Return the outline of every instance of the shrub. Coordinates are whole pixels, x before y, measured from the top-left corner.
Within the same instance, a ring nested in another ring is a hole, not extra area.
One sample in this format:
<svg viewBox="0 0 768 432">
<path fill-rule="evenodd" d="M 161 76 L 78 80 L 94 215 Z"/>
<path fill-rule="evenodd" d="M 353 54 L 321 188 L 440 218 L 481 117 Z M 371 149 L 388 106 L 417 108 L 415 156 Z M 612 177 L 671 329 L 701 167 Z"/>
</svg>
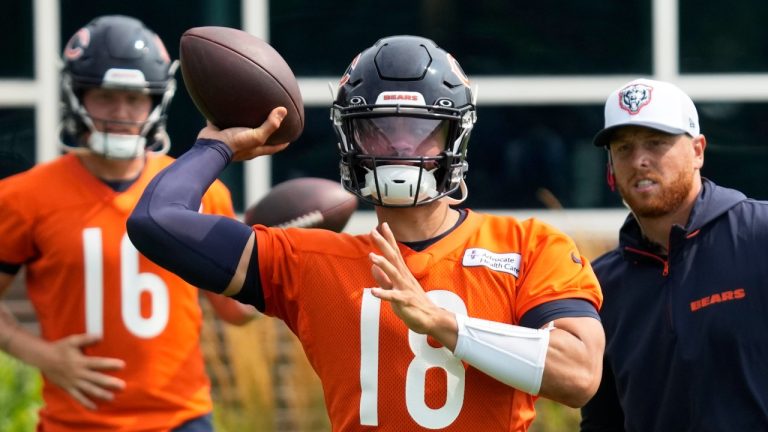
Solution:
<svg viewBox="0 0 768 432">
<path fill-rule="evenodd" d="M 0 430 L 6 432 L 26 432 L 35 430 L 37 422 L 37 412 L 42 405 L 41 394 L 42 380 L 39 372 L 34 368 L 26 365 L 12 357 L 0 352 Z"/>
</svg>

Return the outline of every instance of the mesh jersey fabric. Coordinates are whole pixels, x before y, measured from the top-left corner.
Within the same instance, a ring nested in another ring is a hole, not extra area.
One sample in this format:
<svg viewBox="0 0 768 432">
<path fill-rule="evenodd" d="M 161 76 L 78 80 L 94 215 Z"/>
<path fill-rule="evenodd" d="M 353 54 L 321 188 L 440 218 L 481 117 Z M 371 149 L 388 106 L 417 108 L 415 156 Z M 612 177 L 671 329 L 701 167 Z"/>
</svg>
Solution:
<svg viewBox="0 0 768 432">
<path fill-rule="evenodd" d="M 174 159 L 166 156 L 149 155 L 141 176 L 124 192 L 116 192 L 89 173 L 74 155 L 68 154 L 0 182 L 0 262 L 25 264 L 28 296 L 36 312 L 43 338 L 50 341 L 85 332 L 103 334 L 101 341 L 84 349 L 86 355 L 122 358 L 127 364 L 123 370 L 109 373 L 126 381 L 126 389 L 116 393 L 112 402 L 98 402 L 98 410 L 94 412 L 83 407 L 57 386 L 44 382 L 43 395 L 45 404 L 40 413 L 40 426 L 44 431 L 87 430 L 130 431 L 137 430 L 166 430 L 211 411 L 210 386 L 199 345 L 202 317 L 198 301 L 198 290 L 151 262 L 136 251 L 126 235 L 126 220 L 149 181 Z M 234 217 L 229 191 L 217 180 L 204 196 L 202 211 Z"/>
<path fill-rule="evenodd" d="M 333 431 L 424 431 L 437 429 L 449 431 L 526 431 L 534 417 L 534 397 L 507 386 L 458 360 L 444 347 L 435 346 L 425 336 L 413 333 L 397 318 L 389 305 L 373 297 L 366 289 L 375 286 L 368 253 L 375 249 L 369 235 L 352 236 L 323 230 L 277 229 L 256 225 L 259 267 L 267 314 L 283 319 L 300 340 L 310 362 L 321 379 Z M 548 301 L 569 298 L 585 299 L 599 309 L 603 298 L 589 262 L 579 254 L 572 240 L 552 227 L 532 219 L 523 221 L 469 211 L 467 219 L 449 235 L 422 251 L 416 252 L 401 244 L 400 249 L 410 270 L 435 302 L 446 309 L 474 317 L 517 325 L 526 311 Z"/>
</svg>

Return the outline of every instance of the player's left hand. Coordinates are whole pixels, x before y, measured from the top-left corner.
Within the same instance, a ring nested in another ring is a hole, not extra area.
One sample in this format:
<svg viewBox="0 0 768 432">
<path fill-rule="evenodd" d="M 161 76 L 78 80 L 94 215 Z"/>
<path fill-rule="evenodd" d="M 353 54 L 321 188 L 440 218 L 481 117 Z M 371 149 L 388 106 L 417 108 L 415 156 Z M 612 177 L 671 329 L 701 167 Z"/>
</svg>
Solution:
<svg viewBox="0 0 768 432">
<path fill-rule="evenodd" d="M 445 346 L 453 350 L 457 333 L 455 319 L 453 314 L 439 307 L 431 301 L 422 287 L 408 268 L 401 254 L 394 236 L 387 223 L 382 223 L 380 230 L 374 229 L 371 233 L 374 242 L 381 252 L 381 256 L 372 252 L 369 256 L 372 262 L 372 275 L 380 287 L 370 290 L 374 296 L 390 303 L 395 314 L 414 332 L 433 336 Z"/>
</svg>

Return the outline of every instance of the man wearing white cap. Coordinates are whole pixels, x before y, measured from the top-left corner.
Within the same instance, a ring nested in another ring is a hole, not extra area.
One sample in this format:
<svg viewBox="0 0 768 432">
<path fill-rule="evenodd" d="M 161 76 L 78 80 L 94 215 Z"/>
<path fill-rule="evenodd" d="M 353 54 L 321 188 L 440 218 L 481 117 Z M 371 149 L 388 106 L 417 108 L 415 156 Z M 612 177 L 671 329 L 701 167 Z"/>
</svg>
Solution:
<svg viewBox="0 0 768 432">
<path fill-rule="evenodd" d="M 619 246 L 596 260 L 593 265 L 603 290 L 605 300 L 600 313 L 606 336 L 605 362 L 602 383 L 596 395 L 582 410 L 581 432 L 608 431 L 768 431 L 768 254 L 768 203 L 746 198 L 740 191 L 720 187 L 700 175 L 707 141 L 700 133 L 697 110 L 689 97 L 677 87 L 669 83 L 639 78 L 612 92 L 605 105 L 605 128 L 596 135 L 593 143 L 608 150 L 608 181 L 617 190 L 631 211 L 620 231 Z"/>
</svg>

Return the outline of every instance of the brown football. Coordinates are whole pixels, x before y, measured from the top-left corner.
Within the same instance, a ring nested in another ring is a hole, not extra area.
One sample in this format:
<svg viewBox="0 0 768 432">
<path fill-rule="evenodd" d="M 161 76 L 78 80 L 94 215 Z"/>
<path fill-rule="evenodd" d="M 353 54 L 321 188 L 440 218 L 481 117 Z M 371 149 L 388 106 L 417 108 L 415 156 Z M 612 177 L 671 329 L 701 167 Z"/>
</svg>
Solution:
<svg viewBox="0 0 768 432">
<path fill-rule="evenodd" d="M 303 101 L 297 81 L 291 69 L 279 53 L 265 41 L 239 29 L 213 26 L 191 28 L 182 35 L 180 42 L 180 58 L 183 82 L 199 111 L 212 123 L 220 129 L 232 127 L 247 127 L 254 128 L 260 126 L 275 107 L 282 106 L 287 107 L 288 113 L 280 127 L 269 139 L 267 144 L 277 144 L 295 141 L 304 129 L 304 110 Z"/>
<path fill-rule="evenodd" d="M 321 178 L 305 177 L 285 181 L 273 187 L 266 196 L 246 210 L 244 217 L 244 222 L 249 225 L 261 224 L 269 226 L 290 227 L 321 228 L 341 232 L 357 208 L 358 204 L 357 197 L 344 189 L 339 182 Z"/>
</svg>

